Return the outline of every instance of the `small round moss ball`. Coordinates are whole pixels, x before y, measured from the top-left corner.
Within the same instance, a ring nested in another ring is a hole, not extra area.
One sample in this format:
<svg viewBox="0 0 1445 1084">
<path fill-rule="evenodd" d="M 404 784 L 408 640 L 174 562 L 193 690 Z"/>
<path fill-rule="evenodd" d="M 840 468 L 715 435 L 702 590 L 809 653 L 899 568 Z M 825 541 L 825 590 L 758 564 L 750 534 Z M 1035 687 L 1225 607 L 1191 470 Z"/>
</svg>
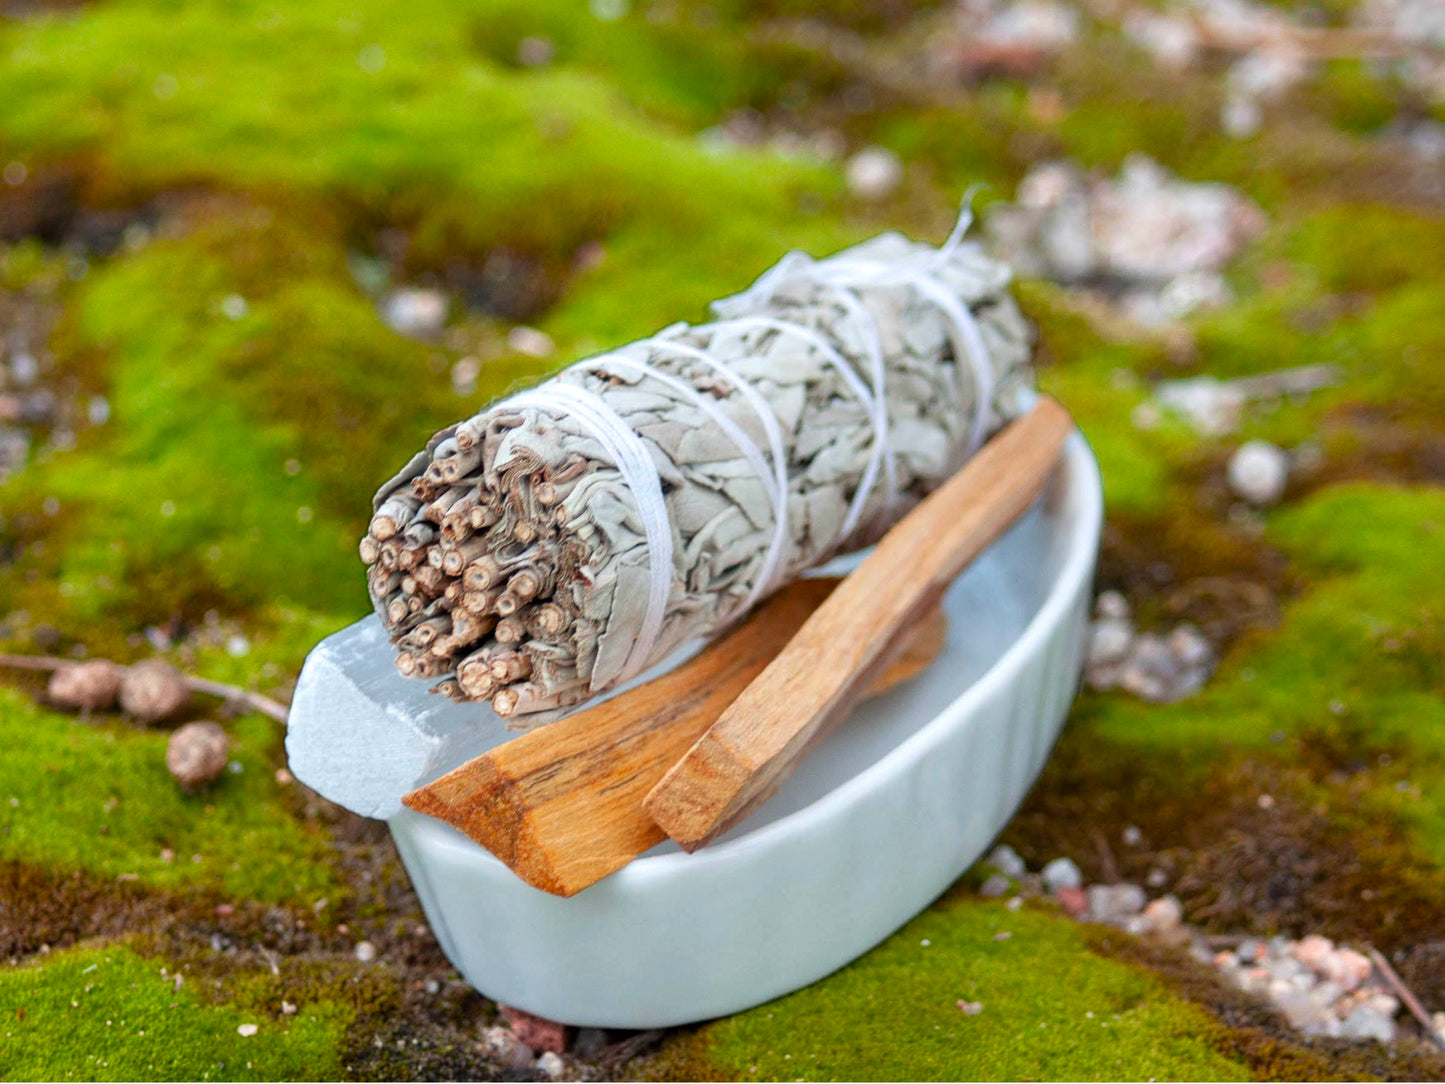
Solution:
<svg viewBox="0 0 1445 1084">
<path fill-rule="evenodd" d="M 84 712 L 106 710 L 115 705 L 121 682 L 122 669 L 110 661 L 96 659 L 61 668 L 52 675 L 47 688 L 47 698 L 50 703 L 63 709 Z"/>
<path fill-rule="evenodd" d="M 216 780 L 227 768 L 230 741 L 224 730 L 216 722 L 200 721 L 186 724 L 175 731 L 170 737 L 166 752 L 166 763 L 169 770 L 183 790 L 194 793 Z"/>
<path fill-rule="evenodd" d="M 135 719 L 148 723 L 161 722 L 178 714 L 190 704 L 191 693 L 179 671 L 164 661 L 152 659 L 138 663 L 128 668 L 121 677 L 119 695 L 120 707 Z"/>
</svg>

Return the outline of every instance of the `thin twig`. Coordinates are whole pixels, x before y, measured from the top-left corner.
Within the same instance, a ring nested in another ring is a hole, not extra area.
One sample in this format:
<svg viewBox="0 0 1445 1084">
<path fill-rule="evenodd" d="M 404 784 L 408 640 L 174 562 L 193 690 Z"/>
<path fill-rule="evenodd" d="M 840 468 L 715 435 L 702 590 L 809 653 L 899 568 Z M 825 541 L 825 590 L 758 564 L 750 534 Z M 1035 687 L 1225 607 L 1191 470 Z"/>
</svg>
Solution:
<svg viewBox="0 0 1445 1084">
<path fill-rule="evenodd" d="M 605 1048 L 600 1054 L 599 1061 L 603 1068 L 611 1070 L 619 1068 L 657 1044 L 665 1037 L 665 1030 L 653 1029 L 639 1032 Z"/>
<path fill-rule="evenodd" d="M 1121 876 L 1115 857 L 1104 834 L 1101 830 L 1093 828 L 1091 834 L 1100 858 L 1102 870 L 1106 883 L 1111 884 L 1119 883 Z"/>
<path fill-rule="evenodd" d="M 236 686 L 198 677 L 186 676 L 185 680 L 188 687 L 196 692 L 221 698 L 233 704 L 238 704 L 270 717 L 283 724 L 288 721 L 289 710 L 287 706 L 262 694 L 246 690 Z"/>
<path fill-rule="evenodd" d="M 0 667 L 36 672 L 53 672 L 79 663 L 77 660 L 45 656 L 31 656 L 0 654 Z"/>
<path fill-rule="evenodd" d="M 233 685 L 193 676 L 185 675 L 184 680 L 188 688 L 194 692 L 219 698 L 267 716 L 284 724 L 288 719 L 289 710 L 287 706 L 267 696 Z M 0 667 L 35 672 L 53 672 L 88 661 L 46 656 L 33 656 L 0 654 Z"/>
<path fill-rule="evenodd" d="M 1373 946 L 1368 946 L 1368 954 L 1375 965 L 1385 979 L 1419 1023 L 1430 1041 L 1440 1049 L 1445 1050 L 1445 1039 L 1436 1031 L 1429 1014 L 1415 995 L 1403 981 L 1382 953 Z"/>
</svg>

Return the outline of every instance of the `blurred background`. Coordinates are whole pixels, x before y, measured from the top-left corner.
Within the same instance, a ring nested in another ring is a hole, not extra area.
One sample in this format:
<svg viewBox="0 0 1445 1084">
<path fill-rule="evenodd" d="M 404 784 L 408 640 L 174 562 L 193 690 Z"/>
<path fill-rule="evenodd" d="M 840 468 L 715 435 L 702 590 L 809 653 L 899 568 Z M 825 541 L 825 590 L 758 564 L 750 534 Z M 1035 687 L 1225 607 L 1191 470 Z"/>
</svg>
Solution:
<svg viewBox="0 0 1445 1084">
<path fill-rule="evenodd" d="M 461 983 L 430 936 L 383 828 L 331 808 L 289 777 L 277 720 L 199 700 L 161 727 L 105 709 L 76 715 L 32 672 L 0 670 L 0 1076 L 26 1078 L 602 1078 L 1441 1077 L 1445 998 L 1445 338 L 1445 5 L 1435 0 L 451 0 L 318 0 L 291 6 L 260 0 L 0 0 L 0 651 L 67 659 L 154 659 L 284 700 L 310 645 L 369 611 L 357 550 L 373 490 L 431 435 L 521 381 L 706 310 L 795 247 L 820 255 L 887 228 L 940 242 L 972 185 L 976 237 L 1018 268 L 1017 298 L 1038 328 L 1039 382 L 1072 410 L 1101 460 L 1109 509 L 1086 688 L 1044 778 L 1003 838 L 1009 848 L 870 956 L 805 992 L 731 1020 L 666 1034 L 532 1033 Z M 165 765 L 172 729 L 182 719 L 219 721 L 228 744 L 206 784 L 185 792 Z M 1079 889 L 1130 884 L 1183 916 L 1138 936 L 1138 902 Z M 1379 951 L 1421 1004 L 1417 1014 L 1379 966 L 1351 984 L 1344 948 Z"/>
</svg>

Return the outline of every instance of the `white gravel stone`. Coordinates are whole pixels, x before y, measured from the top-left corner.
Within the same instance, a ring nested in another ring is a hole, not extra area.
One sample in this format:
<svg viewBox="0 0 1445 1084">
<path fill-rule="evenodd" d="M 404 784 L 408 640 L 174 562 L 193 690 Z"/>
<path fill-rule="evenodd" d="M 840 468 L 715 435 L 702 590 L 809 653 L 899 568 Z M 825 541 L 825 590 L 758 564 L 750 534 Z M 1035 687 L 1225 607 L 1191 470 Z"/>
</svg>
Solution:
<svg viewBox="0 0 1445 1084">
<path fill-rule="evenodd" d="M 985 898 L 1000 898 L 1007 894 L 1012 887 L 1013 882 L 1007 877 L 1000 874 L 993 874 L 988 877 L 979 890 L 979 894 Z"/>
<path fill-rule="evenodd" d="M 1337 983 L 1347 992 L 1359 988 L 1369 977 L 1373 969 L 1373 965 L 1368 957 L 1350 948 L 1340 946 L 1326 960 L 1321 972 L 1327 979 Z"/>
<path fill-rule="evenodd" d="M 383 311 L 383 316 L 387 324 L 400 334 L 412 337 L 425 338 L 437 334 L 445 323 L 448 305 L 447 296 L 439 290 L 412 288 L 395 290 L 386 300 Z"/>
<path fill-rule="evenodd" d="M 1056 893 L 1063 888 L 1079 888 L 1082 883 L 1082 875 L 1076 864 L 1068 858 L 1062 857 L 1049 862 L 1042 870 L 1042 877 L 1045 885 L 1050 893 Z"/>
<path fill-rule="evenodd" d="M 523 1043 L 508 1027 L 494 1026 L 486 1029 L 483 1033 L 481 1046 L 484 1052 L 504 1065 L 517 1069 L 531 1069 L 534 1065 L 534 1054 L 530 1047 Z"/>
<path fill-rule="evenodd" d="M 560 1079 L 565 1071 L 565 1063 L 559 1055 L 551 1051 L 547 1051 L 538 1057 L 536 1064 L 537 1069 L 549 1078 L 555 1080 Z"/>
<path fill-rule="evenodd" d="M 1384 1043 L 1393 1042 L 1396 1036 L 1396 1027 L 1393 1020 L 1379 1012 L 1368 1004 L 1355 1007 L 1340 1027 L 1340 1034 L 1345 1037 L 1363 1039 L 1372 1039 Z"/>
<path fill-rule="evenodd" d="M 1138 885 L 1125 883 L 1113 885 L 1091 885 L 1087 890 L 1090 917 L 1099 922 L 1120 923 L 1142 911 L 1146 902 L 1145 891 Z"/>
<path fill-rule="evenodd" d="M 986 860 L 986 864 L 991 866 L 1004 876 L 1013 880 L 1018 880 L 1024 877 L 1027 872 L 1026 864 L 1013 848 L 1005 844 L 1000 844 L 994 848 Z"/>
<path fill-rule="evenodd" d="M 870 202 L 882 201 L 892 195 L 903 181 L 904 175 L 903 162 L 896 153 L 883 147 L 871 146 L 859 151 L 848 160 L 845 169 L 845 178 L 849 190 L 855 197 Z"/>
<path fill-rule="evenodd" d="M 1178 928 L 1182 922 L 1182 908 L 1178 899 L 1172 895 L 1167 895 L 1149 902 L 1144 908 L 1142 916 L 1151 932 L 1168 933 Z"/>
<path fill-rule="evenodd" d="M 359 962 L 366 963 L 373 962 L 377 956 L 377 951 L 374 945 L 368 941 L 364 940 L 359 942 L 355 945 L 354 952 L 355 957 Z"/>
<path fill-rule="evenodd" d="M 1181 669 L 1173 653 L 1164 639 L 1152 633 L 1139 635 L 1134 641 L 1130 654 L 1120 670 L 1118 685 L 1126 691 L 1142 699 L 1154 702 L 1164 702 L 1175 698 L 1175 688 Z"/>
<path fill-rule="evenodd" d="M 1251 440 L 1240 446 L 1230 459 L 1227 470 L 1229 485 L 1236 495 L 1257 507 L 1268 507 L 1277 503 L 1284 494 L 1289 475 L 1289 457 L 1283 450 L 1264 440 Z"/>
<path fill-rule="evenodd" d="M 1127 37 L 1150 55 L 1159 65 L 1176 70 L 1182 70 L 1192 65 L 1200 53 L 1199 34 L 1193 22 L 1184 16 L 1159 14 L 1142 9 L 1131 12 L 1123 22 L 1122 29 Z"/>
<path fill-rule="evenodd" d="M 544 358 L 549 357 L 556 352 L 556 345 L 552 338 L 540 330 L 524 325 L 520 325 L 510 330 L 507 339 L 508 345 L 512 350 L 531 357 Z"/>
<path fill-rule="evenodd" d="M 1115 590 L 1106 590 L 1098 595 L 1095 601 L 1095 613 L 1098 618 L 1123 619 L 1129 619 L 1131 610 L 1127 599 L 1121 592 Z"/>
<path fill-rule="evenodd" d="M 10 375 L 15 384 L 23 387 L 31 384 L 37 379 L 39 368 L 36 358 L 27 351 L 21 350 L 13 355 L 9 364 Z"/>
<path fill-rule="evenodd" d="M 1091 627 L 1087 652 L 1087 665 L 1093 667 L 1118 664 L 1126 658 L 1134 638 L 1134 628 L 1127 619 L 1105 618 L 1094 622 Z"/>
<path fill-rule="evenodd" d="M 1327 1006 L 1319 1004 L 1306 990 L 1292 989 L 1285 983 L 1285 988 L 1276 993 L 1275 985 L 1271 986 L 1271 998 L 1293 1026 L 1308 1033 L 1329 1034 L 1331 1030 L 1337 1031 L 1340 1025 Z"/>
<path fill-rule="evenodd" d="M 1069 44 L 1077 36 L 1081 21 L 1080 13 L 1074 8 L 1052 0 L 1018 0 L 1000 8 L 976 34 L 979 39 L 993 45 L 1010 46 L 1047 52 L 1054 52 Z"/>
<path fill-rule="evenodd" d="M 1220 126 L 1224 133 L 1234 139 L 1248 139 L 1259 133 L 1263 123 L 1263 111 L 1258 101 L 1245 95 L 1236 93 L 1227 96 L 1220 110 Z"/>
<path fill-rule="evenodd" d="M 1161 404 L 1179 413 L 1200 433 L 1209 436 L 1223 436 L 1238 430 L 1247 395 L 1234 383 L 1221 381 L 1211 376 L 1202 376 L 1195 378 L 1161 382 L 1155 390 L 1156 399 Z"/>
</svg>

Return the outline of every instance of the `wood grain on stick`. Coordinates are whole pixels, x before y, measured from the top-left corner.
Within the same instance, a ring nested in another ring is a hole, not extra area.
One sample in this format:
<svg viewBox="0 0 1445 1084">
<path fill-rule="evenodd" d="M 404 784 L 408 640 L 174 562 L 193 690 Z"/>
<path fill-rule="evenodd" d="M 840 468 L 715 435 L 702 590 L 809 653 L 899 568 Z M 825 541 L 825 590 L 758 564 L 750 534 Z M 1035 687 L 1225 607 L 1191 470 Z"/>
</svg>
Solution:
<svg viewBox="0 0 1445 1084">
<path fill-rule="evenodd" d="M 645 798 L 644 809 L 669 836 L 690 852 L 711 841 L 772 795 L 810 745 L 848 712 L 887 662 L 896 632 L 938 605 L 944 591 L 957 574 L 1028 508 L 1054 466 L 1061 444 L 1073 425 L 1068 413 L 1055 401 L 1044 396 L 1029 413 L 992 438 L 966 465 L 895 525 L 876 548 L 818 608 L 785 647 Z"/>
<path fill-rule="evenodd" d="M 402 798 L 408 807 L 450 823 L 496 855 L 529 884 L 556 895 L 570 896 L 608 875 L 666 838 L 662 831 L 642 809 L 642 798 L 770 661 L 838 583 L 837 579 L 803 579 L 779 591 L 732 633 L 671 672 L 597 706 L 509 741 Z M 873 686 L 877 693 L 915 676 L 939 653 L 947 632 L 941 613 L 935 610 L 902 633 L 902 653 Z"/>
</svg>

